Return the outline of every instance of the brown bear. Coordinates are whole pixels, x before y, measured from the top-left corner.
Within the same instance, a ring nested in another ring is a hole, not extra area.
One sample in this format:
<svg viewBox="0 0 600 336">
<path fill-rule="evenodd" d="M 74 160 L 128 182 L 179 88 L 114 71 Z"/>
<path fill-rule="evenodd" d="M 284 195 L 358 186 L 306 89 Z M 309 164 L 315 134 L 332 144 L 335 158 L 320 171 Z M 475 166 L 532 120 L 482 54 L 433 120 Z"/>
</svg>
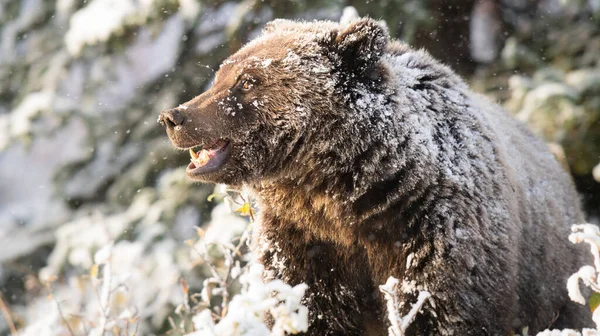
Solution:
<svg viewBox="0 0 600 336">
<path fill-rule="evenodd" d="M 163 111 L 159 118 L 175 147 L 192 150 L 187 175 L 194 180 L 244 186 L 255 193 L 260 209 L 259 253 L 269 275 L 293 285 L 304 282 L 309 286 L 306 303 L 310 310 L 309 335 L 386 335 L 388 324 L 384 299 L 378 288 L 392 275 L 400 280 L 401 314 L 407 313 L 420 290 L 428 290 L 432 296 L 406 332 L 410 335 L 506 335 L 528 326 L 531 333 L 551 327 L 582 327 L 590 313 L 569 301 L 565 287 L 567 277 L 582 265 L 582 253 L 568 242 L 569 225 L 585 221 L 571 180 L 542 142 L 498 106 L 470 90 L 458 76 L 424 52 L 390 39 L 386 26 L 371 19 L 360 19 L 346 26 L 331 22 L 297 22 L 278 19 L 268 24 L 261 35 L 223 62 L 209 91 L 176 108 Z"/>
</svg>

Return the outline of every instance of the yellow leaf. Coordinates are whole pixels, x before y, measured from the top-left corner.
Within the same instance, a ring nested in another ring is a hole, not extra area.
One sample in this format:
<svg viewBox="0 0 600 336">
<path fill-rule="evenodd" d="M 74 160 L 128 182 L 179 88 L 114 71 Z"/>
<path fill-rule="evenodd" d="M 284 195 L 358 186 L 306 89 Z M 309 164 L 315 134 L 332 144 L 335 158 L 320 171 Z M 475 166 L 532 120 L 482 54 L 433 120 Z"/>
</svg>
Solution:
<svg viewBox="0 0 600 336">
<path fill-rule="evenodd" d="M 90 270 L 90 277 L 93 279 L 97 278 L 99 266 L 96 264 L 94 264 Z"/>
<path fill-rule="evenodd" d="M 202 236 L 203 238 L 205 233 L 204 230 L 198 227 L 196 227 L 196 231 L 198 236 L 202 238 Z"/>
<path fill-rule="evenodd" d="M 79 289 L 83 294 L 85 285 L 84 280 L 84 276 L 81 276 L 76 278 L 76 284 L 78 289 Z"/>
<path fill-rule="evenodd" d="M 184 243 L 189 246 L 194 246 L 195 242 L 194 240 L 190 239 L 188 241 L 187 239 Z"/>
<path fill-rule="evenodd" d="M 189 286 L 185 279 L 184 278 L 180 278 L 180 285 L 183 292 L 185 296 L 187 296 L 189 291 Z"/>
<path fill-rule="evenodd" d="M 589 301 L 589 305 L 591 312 L 593 312 L 597 309 L 600 304 L 600 293 L 595 292 L 590 296 Z"/>
<path fill-rule="evenodd" d="M 207 198 L 207 201 L 210 202 L 212 202 L 215 197 L 222 197 L 228 195 L 225 193 L 212 193 L 214 194 L 210 194 Z"/>
<path fill-rule="evenodd" d="M 114 297 L 114 301 L 116 304 L 121 306 L 127 303 L 127 297 L 121 292 L 116 292 Z"/>
<path fill-rule="evenodd" d="M 239 212 L 243 216 L 250 216 L 252 210 L 250 204 L 251 203 L 246 202 L 242 205 L 243 206 L 234 211 Z"/>
</svg>

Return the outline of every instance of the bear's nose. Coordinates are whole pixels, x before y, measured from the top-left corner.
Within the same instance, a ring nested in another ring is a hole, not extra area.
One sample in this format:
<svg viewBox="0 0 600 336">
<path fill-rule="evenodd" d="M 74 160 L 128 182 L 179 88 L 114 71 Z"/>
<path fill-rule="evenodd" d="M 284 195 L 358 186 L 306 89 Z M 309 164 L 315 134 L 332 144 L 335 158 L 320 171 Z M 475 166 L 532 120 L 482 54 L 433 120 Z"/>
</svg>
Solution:
<svg viewBox="0 0 600 336">
<path fill-rule="evenodd" d="M 163 110 L 160 114 L 158 120 L 159 123 L 169 128 L 173 128 L 179 126 L 183 126 L 185 120 L 185 116 L 181 112 L 179 108 L 171 108 L 173 109 Z"/>
</svg>

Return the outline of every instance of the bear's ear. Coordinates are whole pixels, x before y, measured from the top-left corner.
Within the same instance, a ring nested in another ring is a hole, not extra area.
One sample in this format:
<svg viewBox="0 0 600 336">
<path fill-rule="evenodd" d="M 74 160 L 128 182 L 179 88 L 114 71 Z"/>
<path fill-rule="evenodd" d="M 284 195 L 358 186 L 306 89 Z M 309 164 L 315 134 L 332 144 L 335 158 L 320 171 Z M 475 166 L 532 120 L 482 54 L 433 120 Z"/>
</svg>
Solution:
<svg viewBox="0 0 600 336">
<path fill-rule="evenodd" d="M 380 57 L 383 53 L 389 41 L 389 33 L 386 24 L 369 18 L 364 18 L 353 22 L 346 26 L 345 29 L 338 34 L 334 42 L 334 48 L 340 57 L 343 64 L 353 70 L 364 71 L 371 65 L 378 61 Z"/>
</svg>

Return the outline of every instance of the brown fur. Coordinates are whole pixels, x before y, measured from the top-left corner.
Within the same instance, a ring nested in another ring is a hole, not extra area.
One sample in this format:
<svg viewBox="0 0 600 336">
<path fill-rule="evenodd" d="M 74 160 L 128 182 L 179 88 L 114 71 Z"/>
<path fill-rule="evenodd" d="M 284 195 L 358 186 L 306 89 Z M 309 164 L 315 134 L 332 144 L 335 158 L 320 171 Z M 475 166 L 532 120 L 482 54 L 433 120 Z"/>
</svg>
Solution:
<svg viewBox="0 0 600 336">
<path fill-rule="evenodd" d="M 389 39 L 386 27 L 368 18 L 343 27 L 331 22 L 302 23 L 280 20 L 269 23 L 263 34 L 224 62 L 211 89 L 176 109 L 163 112 L 160 118 L 179 118 L 180 130 L 167 126 L 168 135 L 177 147 L 190 147 L 225 138 L 231 142 L 230 160 L 218 171 L 193 177 L 198 180 L 246 186 L 255 192 L 261 209 L 258 250 L 270 276 L 294 284 L 307 282 L 311 325 L 308 335 L 387 335 L 385 307 L 378 289 L 390 275 L 402 280 L 402 313 L 407 313 L 419 290 L 428 290 L 432 296 L 409 330 L 409 334 L 504 335 L 529 325 L 531 333 L 549 327 L 558 315 L 557 326 L 582 327 L 588 314 L 567 299 L 565 287 L 567 277 L 583 264 L 581 253 L 567 242 L 569 225 L 584 221 L 578 198 L 568 175 L 562 170 L 543 143 L 494 104 L 470 91 L 458 76 L 425 53 Z M 244 79 L 252 83 L 250 90 L 243 89 Z"/>
</svg>

